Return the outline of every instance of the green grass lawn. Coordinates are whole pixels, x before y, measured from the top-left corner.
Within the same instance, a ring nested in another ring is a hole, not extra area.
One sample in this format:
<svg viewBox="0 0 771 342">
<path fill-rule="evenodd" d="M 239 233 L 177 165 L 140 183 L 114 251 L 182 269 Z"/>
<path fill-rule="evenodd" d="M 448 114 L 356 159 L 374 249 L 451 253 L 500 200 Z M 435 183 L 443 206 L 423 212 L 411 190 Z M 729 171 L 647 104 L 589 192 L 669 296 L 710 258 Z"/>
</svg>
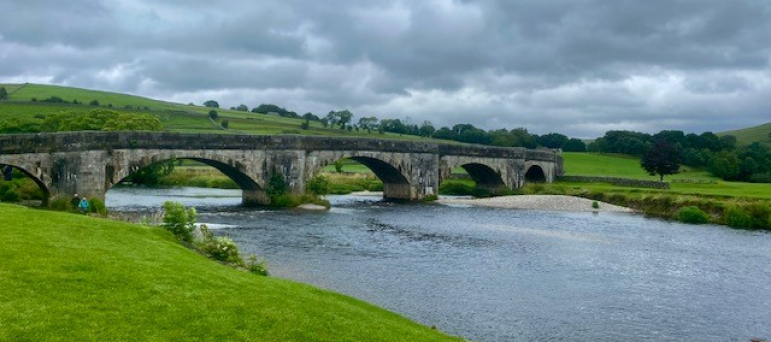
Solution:
<svg viewBox="0 0 771 342">
<path fill-rule="evenodd" d="M 74 214 L 58 213 L 0 204 L 0 238 L 3 243 L 0 254 L 0 340 L 5 341 L 450 341 L 454 339 L 394 314 L 352 298 L 281 279 L 258 276 L 216 263 L 184 247 L 163 230 Z"/>
<path fill-rule="evenodd" d="M 771 198 L 771 184 L 758 184 L 734 182 L 725 182 L 703 170 L 691 170 L 687 167 L 682 169 L 680 173 L 665 177 L 665 181 L 671 182 L 671 189 L 667 191 L 685 194 L 708 195 L 736 197 Z M 587 153 L 567 153 L 563 154 L 566 175 L 597 176 L 617 177 L 650 180 L 658 180 L 658 176 L 649 176 L 640 166 L 638 157 L 623 155 Z M 619 189 L 619 187 L 608 184 L 597 183 L 593 184 L 581 183 L 586 187 L 601 190 Z"/>
</svg>

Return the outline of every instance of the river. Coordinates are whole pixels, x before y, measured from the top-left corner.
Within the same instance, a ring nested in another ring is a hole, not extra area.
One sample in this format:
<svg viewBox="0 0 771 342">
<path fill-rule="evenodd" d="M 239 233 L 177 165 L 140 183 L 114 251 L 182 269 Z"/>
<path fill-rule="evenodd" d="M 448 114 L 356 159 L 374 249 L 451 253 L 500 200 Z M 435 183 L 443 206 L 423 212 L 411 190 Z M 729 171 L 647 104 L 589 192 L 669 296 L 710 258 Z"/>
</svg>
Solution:
<svg viewBox="0 0 771 342">
<path fill-rule="evenodd" d="M 771 338 L 771 233 L 729 229 L 725 227 L 684 225 L 630 214 L 549 212 L 422 204 L 391 204 L 371 196 L 329 196 L 333 208 L 326 213 L 295 210 L 276 211 L 240 208 L 240 191 L 186 188 L 178 189 L 150 189 L 122 188 L 108 191 L 107 204 L 112 211 L 154 210 L 170 199 L 199 209 L 198 221 L 213 227 L 216 235 L 230 235 L 244 253 L 255 253 L 267 259 L 272 276 L 290 279 L 347 294 L 401 314 L 423 324 L 475 341 L 749 341 L 750 337 Z"/>
</svg>

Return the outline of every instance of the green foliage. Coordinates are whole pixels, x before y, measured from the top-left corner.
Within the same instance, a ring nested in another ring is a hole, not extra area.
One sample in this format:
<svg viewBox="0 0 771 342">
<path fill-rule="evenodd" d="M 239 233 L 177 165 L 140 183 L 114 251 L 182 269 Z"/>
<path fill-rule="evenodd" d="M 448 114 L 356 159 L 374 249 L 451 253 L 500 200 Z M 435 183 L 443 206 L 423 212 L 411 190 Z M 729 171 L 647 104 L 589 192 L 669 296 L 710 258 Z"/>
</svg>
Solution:
<svg viewBox="0 0 771 342">
<path fill-rule="evenodd" d="M 597 201 L 593 201 L 592 204 L 592 208 L 595 209 L 599 209 L 599 202 Z"/>
<path fill-rule="evenodd" d="M 259 275 L 264 276 L 268 276 L 269 274 L 267 263 L 267 261 L 259 259 L 256 254 L 250 254 L 247 259 L 245 268 L 246 267 L 249 272 Z"/>
<path fill-rule="evenodd" d="M 0 101 L 9 99 L 8 98 L 8 93 L 5 87 L 0 87 Z"/>
<path fill-rule="evenodd" d="M 209 118 L 213 120 L 216 120 L 218 117 L 218 112 L 215 110 L 210 110 L 208 113 Z"/>
<path fill-rule="evenodd" d="M 89 102 L 89 105 L 92 106 L 98 106 L 96 107 L 100 106 L 100 102 L 97 100 L 93 100 Z"/>
<path fill-rule="evenodd" d="M 208 100 L 203 103 L 205 107 L 214 108 L 219 108 L 219 106 L 220 106 L 218 102 L 214 100 Z"/>
<path fill-rule="evenodd" d="M 730 207 L 726 212 L 724 218 L 727 225 L 731 227 L 738 228 L 753 228 L 753 219 L 747 211 L 741 208 L 737 207 Z"/>
<path fill-rule="evenodd" d="M 234 265 L 243 265 L 244 263 L 237 246 L 231 238 L 223 236 L 218 236 L 207 241 L 202 245 L 201 250 L 213 259 L 219 261 Z"/>
<path fill-rule="evenodd" d="M 267 195 L 271 198 L 271 202 L 273 202 L 273 199 L 282 195 L 286 194 L 288 191 L 288 185 L 287 185 L 283 175 L 279 173 L 272 173 L 270 177 L 268 187 L 266 190 Z"/>
<path fill-rule="evenodd" d="M 159 119 L 146 114 L 136 114 L 120 113 L 115 111 L 104 109 L 95 109 L 86 113 L 66 112 L 50 115 L 46 117 L 41 126 L 41 131 L 52 132 L 64 131 L 99 130 L 113 131 L 118 130 L 137 130 L 158 131 L 164 129 Z"/>
<path fill-rule="evenodd" d="M 4 120 L 0 120 L 0 133 L 33 133 L 40 132 L 43 121 L 39 119 L 21 118 L 12 118 Z"/>
<path fill-rule="evenodd" d="M 20 201 L 20 197 L 10 182 L 0 182 L 0 202 L 9 202 L 14 203 Z"/>
<path fill-rule="evenodd" d="M 651 175 L 659 175 L 662 182 L 665 175 L 670 175 L 675 173 L 679 170 L 680 154 L 672 143 L 664 139 L 660 139 L 655 141 L 653 145 L 646 154 L 645 153 L 640 162 L 641 166 Z"/>
<path fill-rule="evenodd" d="M 342 173 L 342 171 L 344 163 L 342 159 L 335 161 L 334 164 L 335 171 L 338 173 Z"/>
<path fill-rule="evenodd" d="M 229 127 L 229 120 L 227 119 L 223 119 L 221 122 L 221 127 L 225 129 L 228 129 Z"/>
<path fill-rule="evenodd" d="M 106 206 L 102 200 L 95 198 L 90 198 L 89 200 L 88 198 L 89 206 L 89 210 L 91 213 L 95 213 L 101 216 L 106 216 L 107 214 L 107 210 Z"/>
<path fill-rule="evenodd" d="M 705 212 L 699 208 L 695 206 L 687 206 L 682 208 L 677 212 L 676 217 L 678 221 L 686 223 L 695 224 L 704 224 L 709 222 L 709 215 Z"/>
<path fill-rule="evenodd" d="M 58 197 L 51 200 L 48 204 L 48 208 L 55 211 L 68 212 L 75 212 L 76 208 L 72 204 L 70 198 L 64 197 Z"/>
<path fill-rule="evenodd" d="M 431 202 L 436 201 L 438 200 L 438 196 L 434 194 L 430 195 L 428 195 L 421 199 L 422 202 Z"/>
<path fill-rule="evenodd" d="M 312 178 L 306 183 L 306 190 L 316 195 L 325 195 L 329 193 L 330 189 L 330 184 L 329 179 L 321 175 L 317 175 Z"/>
<path fill-rule="evenodd" d="M 164 203 L 164 207 L 163 228 L 171 232 L 181 240 L 189 243 L 193 241 L 193 235 L 192 233 L 195 227 L 196 212 L 194 208 L 185 208 L 182 204 L 175 202 L 168 201 Z"/>
<path fill-rule="evenodd" d="M 160 184 L 161 179 L 169 175 L 173 172 L 175 166 L 176 160 L 173 159 L 159 162 L 143 167 L 132 173 L 121 182 L 129 182 L 135 184 L 140 184 L 148 186 L 155 186 Z"/>
</svg>

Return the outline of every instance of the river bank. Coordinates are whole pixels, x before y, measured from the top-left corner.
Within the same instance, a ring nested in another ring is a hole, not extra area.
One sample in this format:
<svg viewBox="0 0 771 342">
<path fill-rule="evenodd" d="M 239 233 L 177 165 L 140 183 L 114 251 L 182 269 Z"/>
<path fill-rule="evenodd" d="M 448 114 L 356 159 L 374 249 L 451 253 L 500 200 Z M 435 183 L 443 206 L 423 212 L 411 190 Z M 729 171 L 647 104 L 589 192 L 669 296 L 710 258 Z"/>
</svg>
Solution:
<svg viewBox="0 0 771 342">
<path fill-rule="evenodd" d="M 561 195 L 514 195 L 496 197 L 471 199 L 465 198 L 440 198 L 437 203 L 449 205 L 466 205 L 513 209 L 552 211 L 585 212 L 634 212 L 633 209 L 602 202 L 595 201 L 583 198 Z"/>
<path fill-rule="evenodd" d="M 459 340 L 395 314 L 353 298 L 295 282 L 273 277 L 261 277 L 224 266 L 182 246 L 170 233 L 162 229 L 73 214 L 31 209 L 14 205 L 0 204 L 0 214 L 4 223 L 0 233 L 0 241 L 6 242 L 2 252 L 0 292 L 0 323 L 0 340 L 59 341 L 118 341 L 133 340 L 156 341 L 183 340 L 214 341 L 453 341 Z"/>
</svg>

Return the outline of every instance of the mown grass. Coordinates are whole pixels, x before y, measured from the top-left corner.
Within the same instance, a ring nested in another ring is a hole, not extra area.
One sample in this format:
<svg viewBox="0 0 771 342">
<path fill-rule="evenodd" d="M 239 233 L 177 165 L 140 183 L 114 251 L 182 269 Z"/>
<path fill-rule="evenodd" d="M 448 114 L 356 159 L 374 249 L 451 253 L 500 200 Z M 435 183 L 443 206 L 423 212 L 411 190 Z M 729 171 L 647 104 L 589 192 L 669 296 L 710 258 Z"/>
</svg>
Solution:
<svg viewBox="0 0 771 342">
<path fill-rule="evenodd" d="M 80 215 L 42 211 L 0 203 L 0 240 L 4 243 L 0 253 L 0 340 L 5 341 L 447 341 L 456 340 L 394 314 L 352 298 L 281 279 L 257 276 L 216 263 L 184 247 L 169 233 L 159 228 L 152 228 Z"/>
<path fill-rule="evenodd" d="M 692 170 L 688 168 L 682 168 L 680 173 L 665 177 L 665 181 L 670 182 L 671 192 L 682 194 L 702 195 L 732 197 L 767 198 L 771 199 L 771 184 L 756 184 L 736 182 L 725 182 L 703 170 Z M 652 180 L 658 180 L 658 176 L 651 176 L 646 174 L 639 164 L 639 158 L 631 156 L 607 154 L 581 153 L 563 153 L 564 162 L 566 175 L 599 176 Z M 614 190 L 624 191 L 632 188 L 626 188 L 604 183 L 580 183 L 593 190 L 603 190 L 607 191 Z"/>
</svg>

